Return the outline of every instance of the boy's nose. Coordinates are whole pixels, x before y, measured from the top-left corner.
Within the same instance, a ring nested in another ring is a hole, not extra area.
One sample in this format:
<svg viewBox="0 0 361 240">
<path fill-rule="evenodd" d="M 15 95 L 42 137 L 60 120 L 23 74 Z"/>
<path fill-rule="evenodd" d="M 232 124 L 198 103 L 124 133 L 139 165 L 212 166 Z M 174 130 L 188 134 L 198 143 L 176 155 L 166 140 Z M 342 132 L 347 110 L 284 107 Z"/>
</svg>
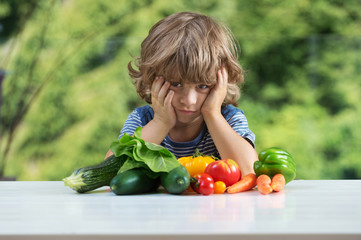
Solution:
<svg viewBox="0 0 361 240">
<path fill-rule="evenodd" d="M 184 89 L 181 99 L 180 98 L 181 103 L 182 103 L 188 106 L 193 105 L 196 103 L 197 97 L 197 91 L 196 93 L 195 89 Z"/>
</svg>

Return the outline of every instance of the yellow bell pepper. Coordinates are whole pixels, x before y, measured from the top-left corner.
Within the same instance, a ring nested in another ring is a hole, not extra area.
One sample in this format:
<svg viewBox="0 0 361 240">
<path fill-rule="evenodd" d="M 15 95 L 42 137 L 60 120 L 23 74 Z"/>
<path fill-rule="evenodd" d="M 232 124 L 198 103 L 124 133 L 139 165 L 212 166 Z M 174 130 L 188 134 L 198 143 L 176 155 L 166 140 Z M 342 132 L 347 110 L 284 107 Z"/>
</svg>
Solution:
<svg viewBox="0 0 361 240">
<path fill-rule="evenodd" d="M 205 169 L 210 163 L 215 161 L 215 159 L 213 157 L 209 156 L 204 156 L 199 153 L 197 149 L 197 152 L 192 156 L 182 157 L 177 160 L 181 163 L 179 164 L 183 165 L 187 170 L 192 178 L 195 174 L 204 173 Z"/>
</svg>

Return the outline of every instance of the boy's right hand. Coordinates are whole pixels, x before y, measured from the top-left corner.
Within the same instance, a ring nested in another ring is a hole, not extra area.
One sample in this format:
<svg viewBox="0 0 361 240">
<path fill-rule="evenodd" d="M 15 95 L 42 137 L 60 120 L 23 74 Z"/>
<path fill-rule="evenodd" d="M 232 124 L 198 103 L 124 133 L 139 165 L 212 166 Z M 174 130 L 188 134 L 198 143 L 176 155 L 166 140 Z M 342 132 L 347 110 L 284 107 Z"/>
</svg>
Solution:
<svg viewBox="0 0 361 240">
<path fill-rule="evenodd" d="M 154 118 L 153 120 L 164 127 L 169 129 L 173 128 L 176 122 L 176 115 L 174 109 L 172 105 L 172 100 L 174 95 L 174 91 L 170 90 L 169 91 L 170 83 L 164 80 L 163 77 L 159 77 L 157 76 L 152 85 L 151 90 L 151 95 L 152 105 L 154 112 Z"/>
</svg>

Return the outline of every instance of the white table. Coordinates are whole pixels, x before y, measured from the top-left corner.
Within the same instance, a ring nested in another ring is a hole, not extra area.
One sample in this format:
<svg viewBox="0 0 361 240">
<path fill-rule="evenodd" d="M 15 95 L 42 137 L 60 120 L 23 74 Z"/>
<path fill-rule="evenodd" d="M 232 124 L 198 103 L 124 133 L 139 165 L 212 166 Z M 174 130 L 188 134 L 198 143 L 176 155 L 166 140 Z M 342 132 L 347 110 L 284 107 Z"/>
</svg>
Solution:
<svg viewBox="0 0 361 240">
<path fill-rule="evenodd" d="M 235 194 L 228 194 L 204 196 L 195 194 L 185 195 L 173 195 L 161 193 L 127 196 L 116 196 L 105 188 L 86 194 L 78 194 L 59 181 L 51 182 L 29 182 L 25 181 L 5 182 L 0 182 L 0 239 L 88 239 L 181 239 L 185 240 L 194 239 L 222 239 L 328 239 L 361 239 L 361 180 L 295 180 L 287 185 L 283 192 L 262 195 L 256 190 Z"/>
</svg>

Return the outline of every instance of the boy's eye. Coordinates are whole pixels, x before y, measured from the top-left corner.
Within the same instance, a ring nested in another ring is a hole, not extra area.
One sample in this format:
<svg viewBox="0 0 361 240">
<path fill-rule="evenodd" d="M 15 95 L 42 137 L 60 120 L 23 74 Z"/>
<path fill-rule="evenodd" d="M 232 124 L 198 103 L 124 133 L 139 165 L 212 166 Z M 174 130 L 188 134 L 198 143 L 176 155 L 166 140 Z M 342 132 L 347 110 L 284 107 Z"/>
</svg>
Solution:
<svg viewBox="0 0 361 240">
<path fill-rule="evenodd" d="M 196 87 L 200 89 L 205 89 L 210 87 L 210 86 L 203 84 L 201 84 Z"/>
<path fill-rule="evenodd" d="M 182 86 L 181 83 L 175 82 L 170 82 L 171 86 L 177 87 L 181 87 Z"/>
</svg>

